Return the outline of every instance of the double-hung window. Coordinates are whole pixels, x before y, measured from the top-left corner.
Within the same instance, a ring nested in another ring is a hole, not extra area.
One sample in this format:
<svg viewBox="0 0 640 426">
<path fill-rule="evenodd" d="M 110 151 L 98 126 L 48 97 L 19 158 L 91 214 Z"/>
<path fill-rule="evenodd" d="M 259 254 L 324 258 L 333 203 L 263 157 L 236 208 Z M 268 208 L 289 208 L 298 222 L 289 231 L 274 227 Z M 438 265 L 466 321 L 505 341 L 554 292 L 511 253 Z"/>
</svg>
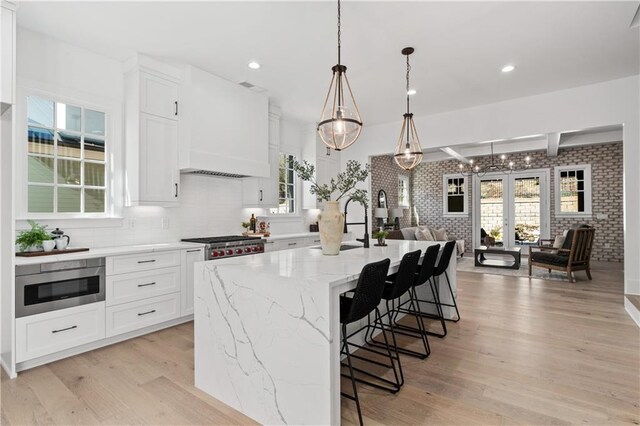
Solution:
<svg viewBox="0 0 640 426">
<path fill-rule="evenodd" d="M 573 217 L 588 216 L 592 215 L 591 202 L 591 165 L 572 165 L 570 166 L 561 166 L 555 167 L 555 216 Z"/>
<path fill-rule="evenodd" d="M 443 175 L 443 215 L 449 217 L 468 216 L 468 194 L 466 177 L 462 176 L 458 174 L 453 175 Z"/>
<path fill-rule="evenodd" d="M 107 160 L 106 149 L 107 141 L 105 112 L 34 96 L 29 96 L 27 100 L 27 207 L 27 214 L 80 214 L 84 213 L 103 214 L 107 212 Z"/>
<path fill-rule="evenodd" d="M 285 153 L 281 153 L 279 156 L 279 171 L 278 194 L 278 207 L 270 209 L 270 214 L 296 214 L 296 175 L 294 169 L 295 156 Z"/>
</svg>

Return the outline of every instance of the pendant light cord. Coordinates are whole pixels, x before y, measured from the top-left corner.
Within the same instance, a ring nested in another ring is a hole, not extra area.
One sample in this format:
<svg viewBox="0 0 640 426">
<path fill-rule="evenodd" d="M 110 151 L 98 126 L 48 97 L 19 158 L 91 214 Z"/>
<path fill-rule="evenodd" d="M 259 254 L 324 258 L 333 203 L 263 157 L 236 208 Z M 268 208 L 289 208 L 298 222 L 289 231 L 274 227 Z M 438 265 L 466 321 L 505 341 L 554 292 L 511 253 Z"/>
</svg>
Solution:
<svg viewBox="0 0 640 426">
<path fill-rule="evenodd" d="M 409 94 L 410 80 L 410 73 L 411 67 L 409 61 L 409 55 L 406 55 L 406 62 L 407 66 L 406 77 L 406 83 L 407 103 L 407 113 L 410 113 L 410 102 L 409 98 L 410 98 Z"/>
<path fill-rule="evenodd" d="M 338 45 L 338 64 L 341 64 L 341 5 L 340 0 L 338 0 L 337 24 Z"/>
</svg>

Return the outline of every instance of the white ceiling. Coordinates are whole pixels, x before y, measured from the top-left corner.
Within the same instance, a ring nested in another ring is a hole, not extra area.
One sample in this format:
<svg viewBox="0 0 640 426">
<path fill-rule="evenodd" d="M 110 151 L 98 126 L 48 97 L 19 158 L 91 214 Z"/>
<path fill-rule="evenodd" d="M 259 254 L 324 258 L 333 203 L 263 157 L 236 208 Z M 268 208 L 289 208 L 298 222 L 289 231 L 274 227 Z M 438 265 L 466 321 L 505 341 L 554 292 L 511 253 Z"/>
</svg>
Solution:
<svg viewBox="0 0 640 426">
<path fill-rule="evenodd" d="M 412 111 L 417 114 L 429 114 L 447 111 L 633 75 L 639 72 L 639 28 L 629 29 L 639 2 L 403 2 L 343 2 L 343 60 L 365 125 L 400 120 L 404 107 L 405 62 L 400 50 L 407 45 L 417 48 L 412 58 L 412 85 L 419 91 L 412 99 Z M 235 82 L 246 80 L 265 88 L 286 115 L 310 122 L 318 119 L 331 76 L 330 68 L 336 63 L 336 3 L 328 2 L 22 2 L 18 11 L 18 25 L 123 61 L 135 51 L 192 64 Z M 516 71 L 502 75 L 500 68 L 507 63 L 516 64 Z M 251 59 L 259 61 L 263 68 L 255 72 L 246 66 Z"/>
</svg>

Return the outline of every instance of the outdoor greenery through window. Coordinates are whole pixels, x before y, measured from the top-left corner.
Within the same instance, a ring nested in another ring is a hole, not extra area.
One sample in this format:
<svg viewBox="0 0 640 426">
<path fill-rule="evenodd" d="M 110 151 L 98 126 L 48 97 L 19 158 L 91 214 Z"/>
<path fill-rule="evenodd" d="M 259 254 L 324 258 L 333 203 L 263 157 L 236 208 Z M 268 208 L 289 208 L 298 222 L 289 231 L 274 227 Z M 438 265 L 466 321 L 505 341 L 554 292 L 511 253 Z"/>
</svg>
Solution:
<svg viewBox="0 0 640 426">
<path fill-rule="evenodd" d="M 590 177 L 590 166 L 585 165 L 583 166 L 565 166 L 556 168 L 556 191 L 560 194 L 556 198 L 556 208 L 560 211 L 556 213 L 569 215 L 574 214 L 591 214 L 591 195 L 590 190 L 591 186 Z"/>
<path fill-rule="evenodd" d="M 62 103 L 33 96 L 28 96 L 27 161 L 27 213 L 104 213 L 106 209 L 106 196 L 107 182 L 106 178 L 105 129 L 105 113 L 77 106 Z"/>
<path fill-rule="evenodd" d="M 270 214 L 295 214 L 295 201 L 296 197 L 295 184 L 296 175 L 294 169 L 295 156 L 289 154 L 281 153 L 279 159 L 279 174 L 278 193 L 279 203 L 277 208 L 270 209 Z"/>
</svg>

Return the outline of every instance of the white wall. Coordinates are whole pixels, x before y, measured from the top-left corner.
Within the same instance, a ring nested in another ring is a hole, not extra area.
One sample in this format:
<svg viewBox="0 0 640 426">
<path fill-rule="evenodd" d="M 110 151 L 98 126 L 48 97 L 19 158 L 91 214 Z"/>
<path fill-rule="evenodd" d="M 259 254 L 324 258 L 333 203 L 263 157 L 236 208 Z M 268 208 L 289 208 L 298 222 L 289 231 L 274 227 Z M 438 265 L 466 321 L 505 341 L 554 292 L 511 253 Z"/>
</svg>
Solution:
<svg viewBox="0 0 640 426">
<path fill-rule="evenodd" d="M 640 179 L 640 122 L 639 96 L 640 90 L 638 76 L 615 80 L 460 110 L 435 115 L 415 117 L 417 130 L 424 148 L 451 146 L 521 136 L 582 129 L 617 124 L 624 124 L 624 164 L 625 258 L 629 260 L 625 264 L 625 292 L 640 295 L 640 262 L 631 261 L 640 257 Z M 393 152 L 401 124 L 399 120 L 394 123 L 365 127 L 358 142 L 342 153 L 342 165 L 351 158 L 363 162 L 373 155 L 387 154 Z"/>
</svg>

